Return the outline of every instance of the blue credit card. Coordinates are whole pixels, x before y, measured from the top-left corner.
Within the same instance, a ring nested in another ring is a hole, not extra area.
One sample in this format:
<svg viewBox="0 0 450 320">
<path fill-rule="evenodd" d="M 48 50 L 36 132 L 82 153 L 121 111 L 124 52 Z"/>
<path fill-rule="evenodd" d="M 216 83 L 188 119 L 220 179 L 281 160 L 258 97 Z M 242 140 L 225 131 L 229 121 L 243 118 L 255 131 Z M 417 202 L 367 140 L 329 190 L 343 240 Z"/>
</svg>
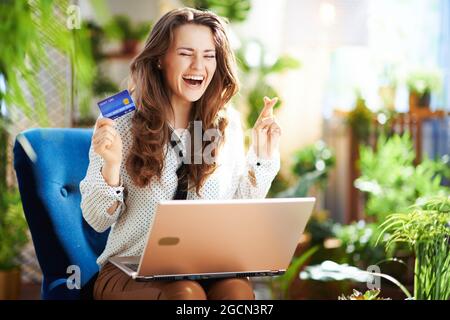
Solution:
<svg viewBox="0 0 450 320">
<path fill-rule="evenodd" d="M 113 120 L 126 114 L 134 110 L 135 110 L 135 105 L 127 89 L 123 91 L 105 99 L 99 102 L 98 101 L 98 105 L 103 116 L 103 117 L 113 119 Z"/>
</svg>

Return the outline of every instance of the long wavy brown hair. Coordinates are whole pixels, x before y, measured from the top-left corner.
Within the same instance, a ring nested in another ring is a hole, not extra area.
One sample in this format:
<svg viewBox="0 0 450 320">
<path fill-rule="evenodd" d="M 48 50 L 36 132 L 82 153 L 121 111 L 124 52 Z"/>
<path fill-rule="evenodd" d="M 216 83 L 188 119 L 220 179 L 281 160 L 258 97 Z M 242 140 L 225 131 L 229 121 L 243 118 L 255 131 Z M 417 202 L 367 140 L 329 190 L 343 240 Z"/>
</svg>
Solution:
<svg viewBox="0 0 450 320">
<path fill-rule="evenodd" d="M 221 136 L 220 141 L 202 141 L 202 151 L 211 143 L 216 143 L 218 147 L 224 140 L 226 127 L 228 122 L 222 111 L 230 100 L 238 92 L 238 85 L 235 58 L 230 46 L 225 30 L 223 20 L 214 13 L 187 8 L 171 10 L 158 20 L 146 41 L 144 49 L 134 60 L 131 65 L 129 88 L 135 100 L 136 106 L 136 111 L 132 119 L 132 131 L 133 142 L 126 161 L 126 169 L 135 184 L 140 187 L 144 187 L 149 184 L 153 176 L 161 177 L 165 157 L 164 148 L 169 142 L 170 132 L 166 117 L 168 109 L 173 111 L 169 96 L 169 90 L 164 82 L 162 70 L 158 69 L 158 64 L 169 48 L 174 38 L 174 32 L 177 27 L 186 24 L 195 24 L 210 27 L 215 44 L 217 66 L 211 82 L 201 98 L 193 103 L 190 121 L 201 121 L 203 130 L 214 129 L 218 130 Z M 193 160 L 194 155 L 193 148 L 195 141 L 191 140 L 191 159 L 187 173 L 190 184 L 190 189 L 195 188 L 198 195 L 200 190 L 208 176 L 212 174 L 216 168 L 216 163 L 209 164 L 203 160 L 201 164 L 195 164 Z M 211 156 L 216 157 L 219 148 L 214 146 Z M 190 126 L 191 139 L 194 139 L 193 126 Z"/>
</svg>

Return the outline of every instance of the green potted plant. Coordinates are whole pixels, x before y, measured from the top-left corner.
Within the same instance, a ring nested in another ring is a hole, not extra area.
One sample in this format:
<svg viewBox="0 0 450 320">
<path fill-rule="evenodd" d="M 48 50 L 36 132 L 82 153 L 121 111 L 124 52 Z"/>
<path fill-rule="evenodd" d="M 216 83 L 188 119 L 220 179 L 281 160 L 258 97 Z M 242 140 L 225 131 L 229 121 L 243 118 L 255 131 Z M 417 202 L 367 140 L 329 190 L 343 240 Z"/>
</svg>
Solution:
<svg viewBox="0 0 450 320">
<path fill-rule="evenodd" d="M 417 69 L 412 71 L 408 74 L 406 82 L 410 95 L 409 97 L 410 109 L 412 112 L 418 108 L 429 108 L 430 104 L 430 98 L 432 93 L 438 93 L 442 88 L 442 74 L 440 71 L 433 69 Z"/>
<path fill-rule="evenodd" d="M 442 159 L 431 160 L 425 158 L 418 166 L 414 165 L 415 153 L 413 143 L 409 134 L 399 135 L 395 134 L 389 137 L 385 135 L 380 136 L 375 147 L 365 146 L 360 146 L 360 157 L 359 164 L 361 175 L 355 181 L 355 187 L 364 193 L 365 201 L 364 212 L 375 227 L 387 220 L 393 212 L 405 212 L 410 205 L 427 198 L 440 195 L 442 196 L 450 194 L 450 189 L 442 183 L 442 177 L 447 176 L 450 168 Z M 413 274 L 414 256 L 412 250 L 403 243 L 399 243 L 391 247 L 385 263 L 381 266 L 385 273 L 389 274 L 400 280 L 408 286 L 413 284 Z M 402 263 L 392 261 L 393 258 Z"/>
<path fill-rule="evenodd" d="M 378 289 L 367 290 L 364 294 L 354 289 L 352 294 L 348 296 L 342 295 L 337 299 L 340 300 L 391 300 L 388 298 L 383 298 L 378 295 L 382 292 Z"/>
<path fill-rule="evenodd" d="M 110 23 L 106 26 L 105 30 L 109 36 L 113 39 L 119 39 L 122 43 L 122 54 L 127 55 L 132 55 L 136 53 L 137 47 L 140 41 L 142 41 L 147 35 L 150 32 L 152 24 L 146 22 L 133 24 L 128 16 L 122 15 L 116 15 L 111 19 Z"/>
<path fill-rule="evenodd" d="M 442 176 L 448 176 L 450 169 L 443 159 L 432 160 L 424 159 L 418 166 L 414 165 L 415 153 L 413 143 L 409 134 L 400 135 L 396 134 L 390 137 L 383 135 L 379 137 L 375 149 L 368 146 L 361 146 L 359 164 L 361 175 L 355 182 L 355 187 L 364 193 L 366 197 L 365 213 L 377 223 L 383 223 L 392 212 L 402 212 L 417 200 L 435 195 L 443 195 L 450 194 L 450 189 L 442 184 Z"/>
<path fill-rule="evenodd" d="M 414 298 L 417 300 L 450 300 L 450 196 L 444 196 L 442 197 L 434 197 L 420 204 L 413 205 L 408 211 L 401 213 L 393 213 L 382 225 L 382 233 L 387 235 L 386 242 L 387 248 L 396 243 L 405 243 L 411 247 L 415 254 L 414 279 Z"/>
<path fill-rule="evenodd" d="M 359 141 L 365 141 L 368 139 L 372 125 L 373 115 L 372 111 L 368 108 L 365 100 L 358 89 L 356 92 L 356 100 L 354 108 L 349 113 L 346 120 L 347 124 L 350 128 L 355 138 Z"/>
</svg>

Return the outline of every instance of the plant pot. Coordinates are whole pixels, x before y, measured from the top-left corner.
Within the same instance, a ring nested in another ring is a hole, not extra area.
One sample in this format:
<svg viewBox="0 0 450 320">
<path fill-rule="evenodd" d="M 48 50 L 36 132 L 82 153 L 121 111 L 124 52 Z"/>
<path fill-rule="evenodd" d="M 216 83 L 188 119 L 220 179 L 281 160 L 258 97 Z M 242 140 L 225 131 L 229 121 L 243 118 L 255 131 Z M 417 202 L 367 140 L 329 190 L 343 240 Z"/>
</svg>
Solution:
<svg viewBox="0 0 450 320">
<path fill-rule="evenodd" d="M 132 55 L 136 53 L 139 42 L 138 40 L 132 39 L 127 39 L 122 41 L 122 54 L 127 55 Z"/>
<path fill-rule="evenodd" d="M 410 111 L 413 111 L 417 109 L 428 109 L 430 106 L 430 101 L 431 97 L 429 92 L 426 92 L 422 95 L 418 95 L 417 93 L 411 92 L 409 98 Z"/>
<path fill-rule="evenodd" d="M 20 294 L 21 278 L 21 272 L 20 267 L 9 270 L 0 270 L 0 300 L 15 300 L 19 299 Z"/>
</svg>

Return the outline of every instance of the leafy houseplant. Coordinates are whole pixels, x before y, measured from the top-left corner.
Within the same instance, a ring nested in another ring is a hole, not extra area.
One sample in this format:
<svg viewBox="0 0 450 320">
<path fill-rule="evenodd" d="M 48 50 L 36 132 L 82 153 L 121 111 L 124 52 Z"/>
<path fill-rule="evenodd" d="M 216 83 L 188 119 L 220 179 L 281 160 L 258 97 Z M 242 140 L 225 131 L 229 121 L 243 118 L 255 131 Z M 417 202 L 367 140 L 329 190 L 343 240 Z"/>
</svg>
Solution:
<svg viewBox="0 0 450 320">
<path fill-rule="evenodd" d="M 415 151 L 409 134 L 388 136 L 381 134 L 374 149 L 369 146 L 361 146 L 359 163 L 361 175 L 355 182 L 355 187 L 364 193 L 366 198 L 365 205 L 365 212 L 375 227 L 380 225 L 389 218 L 392 212 L 405 212 L 410 205 L 430 197 L 440 195 L 446 195 L 450 194 L 450 189 L 442 184 L 442 177 L 448 175 L 449 168 L 443 161 L 426 159 L 416 166 L 414 165 Z M 383 264 L 383 270 L 408 285 L 412 285 L 413 281 L 412 271 L 414 263 L 413 251 L 404 243 L 398 243 L 390 247 L 385 259 L 381 259 L 380 244 L 373 245 L 373 237 L 368 252 L 376 253 L 375 257 L 388 263 Z M 381 232 L 374 230 L 373 236 L 377 237 Z M 397 262 L 393 260 L 400 260 L 403 266 Z M 375 258 L 372 263 L 378 264 Z M 363 250 L 363 254 L 367 251 Z"/>
<path fill-rule="evenodd" d="M 322 188 L 328 177 L 329 172 L 335 163 L 335 158 L 332 151 L 327 146 L 324 141 L 319 141 L 314 144 L 307 146 L 301 149 L 294 153 L 294 161 L 292 169 L 293 173 L 300 177 L 306 174 L 317 171 L 320 172 L 317 183 L 319 183 Z"/>
<path fill-rule="evenodd" d="M 387 299 L 380 297 L 379 296 L 379 295 L 381 291 L 377 289 L 373 289 L 371 290 L 367 290 L 364 294 L 356 290 L 353 290 L 353 293 L 349 296 L 342 295 L 337 299 L 342 300 L 391 300 L 387 298 Z"/>
<path fill-rule="evenodd" d="M 415 108 L 428 108 L 430 104 L 430 99 L 431 93 L 436 93 L 440 91 L 442 87 L 442 75 L 440 71 L 429 69 L 418 69 L 411 72 L 410 73 L 407 78 L 406 83 L 410 93 L 410 106 L 412 110 Z"/>
<path fill-rule="evenodd" d="M 421 204 L 416 205 L 412 207 L 405 213 L 393 213 L 382 225 L 383 229 L 383 233 L 390 233 L 386 243 L 387 248 L 397 242 L 409 244 L 413 249 L 415 254 L 414 283 L 414 296 L 416 300 L 429 299 L 446 300 L 450 299 L 450 197 L 446 196 L 444 197 L 434 197 Z"/>
<path fill-rule="evenodd" d="M 319 141 L 314 144 L 307 146 L 297 151 L 294 155 L 294 159 L 292 168 L 292 172 L 298 177 L 297 183 L 292 187 L 278 194 L 277 197 L 297 197 L 306 196 L 309 190 L 312 186 L 316 185 L 320 188 L 323 187 L 328 177 L 329 172 L 335 163 L 335 158 L 332 152 L 323 141 Z"/>
<path fill-rule="evenodd" d="M 351 129 L 353 134 L 357 140 L 361 141 L 365 141 L 368 139 L 372 125 L 373 114 L 371 110 L 367 107 L 366 102 L 359 91 L 357 91 L 357 94 L 355 106 L 353 110 L 349 112 L 346 120 L 348 125 Z"/>
<path fill-rule="evenodd" d="M 84 40 L 84 29 L 66 28 L 64 16 L 57 13 L 66 12 L 69 5 L 69 0 L 38 0 L 34 1 L 18 0 L 17 1 L 0 1 L 0 21 L 2 21 L 0 29 L 0 74 L 4 77 L 6 84 L 6 90 L 2 95 L 7 108 L 11 110 L 20 110 L 28 119 L 36 119 L 42 125 L 49 125 L 47 113 L 46 100 L 44 96 L 42 82 L 39 76 L 41 70 L 45 69 L 49 76 L 54 77 L 63 102 L 69 102 L 69 96 L 64 94 L 67 90 L 66 79 L 60 79 L 60 75 L 55 71 L 54 62 L 48 57 L 49 47 L 69 58 L 75 71 L 73 82 L 78 86 L 72 89 L 77 91 L 81 106 L 87 106 L 89 99 L 89 94 L 92 81 L 92 70 L 94 66 L 86 46 L 88 45 Z M 31 99 L 27 99 L 25 95 L 26 91 L 30 92 Z"/>
<path fill-rule="evenodd" d="M 394 135 L 389 138 L 383 135 L 379 137 L 375 150 L 367 146 L 360 146 L 360 164 L 361 175 L 355 182 L 355 187 L 367 194 L 367 199 L 365 208 L 366 214 L 373 217 L 375 222 L 382 223 L 393 212 L 403 212 L 413 203 L 426 197 L 450 194 L 450 188 L 442 185 L 442 176 L 446 176 L 449 169 L 441 160 L 432 160 L 426 159 L 418 165 L 414 166 L 415 151 L 409 134 Z"/>
</svg>

